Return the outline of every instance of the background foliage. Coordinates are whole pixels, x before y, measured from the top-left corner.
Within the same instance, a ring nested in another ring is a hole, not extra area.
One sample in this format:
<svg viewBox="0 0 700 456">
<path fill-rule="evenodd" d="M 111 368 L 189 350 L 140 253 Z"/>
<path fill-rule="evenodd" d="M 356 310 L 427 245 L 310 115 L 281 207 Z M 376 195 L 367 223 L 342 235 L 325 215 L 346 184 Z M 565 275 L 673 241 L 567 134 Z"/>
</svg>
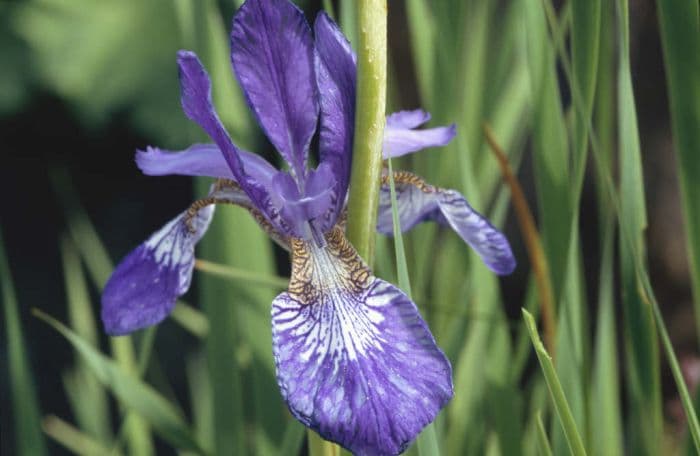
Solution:
<svg viewBox="0 0 700 456">
<path fill-rule="evenodd" d="M 700 42 L 698 3 L 694 0 L 576 0 L 446 1 L 406 0 L 389 4 L 389 111 L 422 107 L 433 114 L 433 125 L 457 122 L 458 136 L 449 147 L 394 161 L 394 168 L 410 168 L 438 185 L 457 189 L 508 234 L 520 264 L 514 276 L 496 278 L 453 233 L 425 224 L 398 241 L 378 237 L 375 274 L 409 289 L 453 365 L 456 396 L 435 422 L 435 442 L 420 442 L 410 454 L 668 454 L 692 453 L 698 419 L 686 420 L 677 391 L 690 406 L 681 369 L 693 393 L 700 367 L 696 337 L 700 315 Z M 272 245 L 243 211 L 222 207 L 198 254 L 207 263 L 195 275 L 195 287 L 165 323 L 129 337 L 107 339 L 99 323 L 99 291 L 117 260 L 209 185 L 175 177 L 154 179 L 140 176 L 131 159 L 135 148 L 151 144 L 178 149 L 204 138 L 181 114 L 174 56 L 179 47 L 196 50 L 213 76 L 216 106 L 233 137 L 242 145 L 276 159 L 252 120 L 229 68 L 227 29 L 238 2 L 206 0 L 30 0 L 0 3 L 0 131 L 3 144 L 0 273 L 3 313 L 0 371 L 3 454 L 152 454 L 177 450 L 183 454 L 307 454 L 303 427 L 290 417 L 277 391 L 271 349 L 269 305 L 289 274 L 286 254 Z M 487 122 L 521 183 L 534 214 L 543 250 L 530 250 L 496 160 L 481 128 Z M 332 10 L 353 43 L 358 26 L 352 1 L 299 2 L 310 18 L 323 5 Z M 540 279 L 550 287 L 551 299 L 538 287 L 531 261 L 547 265 Z M 543 343 L 535 327 L 521 316 L 521 306 L 542 320 Z"/>
</svg>

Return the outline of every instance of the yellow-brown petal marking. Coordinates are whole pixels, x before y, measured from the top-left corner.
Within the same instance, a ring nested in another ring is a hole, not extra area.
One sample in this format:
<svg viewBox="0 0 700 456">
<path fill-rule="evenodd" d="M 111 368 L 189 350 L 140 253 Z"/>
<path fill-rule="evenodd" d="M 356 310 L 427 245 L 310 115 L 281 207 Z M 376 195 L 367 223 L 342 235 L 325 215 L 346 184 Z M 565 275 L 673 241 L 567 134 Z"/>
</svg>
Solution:
<svg viewBox="0 0 700 456">
<path fill-rule="evenodd" d="M 291 297 L 303 304 L 308 304 L 318 300 L 319 295 L 341 289 L 351 292 L 359 292 L 375 279 L 370 270 L 344 235 L 341 228 L 337 226 L 325 234 L 326 246 L 320 247 L 312 241 L 306 241 L 296 238 L 290 240 L 292 259 L 292 272 L 288 291 Z"/>
</svg>

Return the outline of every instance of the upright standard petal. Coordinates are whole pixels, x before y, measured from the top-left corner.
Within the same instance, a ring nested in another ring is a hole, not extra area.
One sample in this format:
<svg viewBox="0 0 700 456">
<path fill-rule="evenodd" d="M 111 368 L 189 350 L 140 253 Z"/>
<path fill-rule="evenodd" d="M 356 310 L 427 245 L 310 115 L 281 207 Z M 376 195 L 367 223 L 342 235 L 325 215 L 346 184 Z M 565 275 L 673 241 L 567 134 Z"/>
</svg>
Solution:
<svg viewBox="0 0 700 456">
<path fill-rule="evenodd" d="M 107 333 L 111 335 L 122 335 L 160 322 L 171 312 L 178 297 L 182 295 L 189 289 L 195 260 L 194 253 L 195 246 L 207 230 L 213 215 L 214 207 L 208 206 L 196 211 L 185 211 L 169 222 L 123 259 L 112 274 L 103 291 L 101 316 Z"/>
<path fill-rule="evenodd" d="M 305 179 L 308 146 L 315 131 L 318 115 L 318 96 L 314 80 L 313 55 L 313 41 L 310 29 L 301 11 L 288 0 L 247 0 L 235 14 L 231 36 L 231 57 L 235 73 L 245 93 L 250 106 L 269 139 L 289 164 L 298 179 Z"/>
<path fill-rule="evenodd" d="M 208 75 L 196 55 L 189 51 L 179 51 L 178 58 L 179 71 L 182 92 L 181 99 L 184 112 L 192 120 L 196 122 L 209 134 L 221 151 L 236 181 L 258 209 L 278 231 L 284 232 L 279 217 L 279 208 L 274 206 L 267 187 L 263 183 L 259 182 L 246 172 L 241 151 L 234 145 L 216 113 L 211 100 L 211 83 Z"/>
<path fill-rule="evenodd" d="M 502 275 L 510 274 L 514 270 L 516 262 L 506 237 L 485 218 L 473 209 L 459 192 L 432 186 L 416 175 L 403 171 L 396 171 L 394 175 L 397 198 L 397 207 L 402 232 L 408 231 L 420 222 L 430 220 L 449 226 L 478 253 L 486 265 L 497 274 Z M 380 194 L 377 230 L 385 235 L 393 235 L 391 199 L 388 181 L 388 176 L 384 176 Z"/>
<path fill-rule="evenodd" d="M 195 144 L 182 151 L 171 151 L 149 146 L 145 151 L 138 150 L 135 157 L 137 165 L 144 174 L 154 176 L 170 175 L 201 176 L 236 180 L 218 146 L 211 144 Z M 259 155 L 240 150 L 240 156 L 247 174 L 257 181 L 262 183 L 269 182 L 277 171 L 272 165 Z"/>
<path fill-rule="evenodd" d="M 357 455 L 396 455 L 403 451 L 425 426 L 432 421 L 453 395 L 450 364 L 438 347 L 413 302 L 394 286 L 373 276 L 339 229 L 335 228 L 326 235 L 326 247 L 292 239 L 292 277 L 289 290 L 274 299 L 272 311 L 273 347 L 279 387 L 294 416 L 326 439 L 337 442 Z"/>
<path fill-rule="evenodd" d="M 356 70 L 355 58 L 350 45 L 338 27 L 325 13 L 321 12 L 317 17 L 314 25 L 316 53 L 316 79 L 320 94 L 321 110 L 319 143 L 320 161 L 330 165 L 336 178 L 336 183 L 334 188 L 335 210 L 333 215 L 324 226 L 324 230 L 330 229 L 334 224 L 343 206 L 349 182 L 353 143 L 355 110 Z"/>
<path fill-rule="evenodd" d="M 453 124 L 449 126 L 418 130 L 414 129 L 430 120 L 430 114 L 421 109 L 409 111 L 402 111 L 388 115 L 384 132 L 383 153 L 384 158 L 390 158 L 397 157 L 431 147 L 445 146 L 456 136 L 456 126 Z"/>
</svg>

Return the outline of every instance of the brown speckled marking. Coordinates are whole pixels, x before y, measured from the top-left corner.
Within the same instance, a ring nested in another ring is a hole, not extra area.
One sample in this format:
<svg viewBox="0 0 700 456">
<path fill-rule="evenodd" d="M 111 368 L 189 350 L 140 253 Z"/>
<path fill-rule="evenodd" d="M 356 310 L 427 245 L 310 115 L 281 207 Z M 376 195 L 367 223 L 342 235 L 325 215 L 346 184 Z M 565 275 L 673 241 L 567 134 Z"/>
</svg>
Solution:
<svg viewBox="0 0 700 456">
<path fill-rule="evenodd" d="M 233 180 L 220 178 L 214 182 L 213 193 L 224 189 L 242 190 L 239 184 Z"/>
<path fill-rule="evenodd" d="M 290 239 L 292 259 L 292 271 L 288 291 L 292 298 L 303 304 L 307 304 L 318 301 L 320 295 L 339 289 L 347 290 L 351 293 L 360 293 L 363 289 L 367 288 L 374 278 L 370 270 L 344 235 L 341 227 L 337 226 L 325 234 L 327 244 L 324 248 L 316 246 L 313 242 L 295 238 Z M 330 265 L 334 270 L 326 270 Z"/>
<path fill-rule="evenodd" d="M 433 193 L 437 191 L 436 187 L 426 183 L 424 179 L 408 171 L 393 171 L 393 177 L 395 185 L 411 185 L 416 187 L 425 193 Z M 382 175 L 382 185 L 389 185 L 389 176 L 387 172 Z"/>
<path fill-rule="evenodd" d="M 188 208 L 185 220 L 188 230 L 193 233 L 196 232 L 193 222 L 193 220 L 199 210 L 211 204 L 227 204 L 245 208 L 262 229 L 278 244 L 286 250 L 290 250 L 288 241 L 286 237 L 276 231 L 270 223 L 260 211 L 250 204 L 244 204 L 235 202 L 225 198 L 221 198 L 211 195 L 222 190 L 228 189 L 236 191 L 242 191 L 241 186 L 234 181 L 229 179 L 217 179 L 213 186 L 210 196 L 197 200 Z"/>
</svg>

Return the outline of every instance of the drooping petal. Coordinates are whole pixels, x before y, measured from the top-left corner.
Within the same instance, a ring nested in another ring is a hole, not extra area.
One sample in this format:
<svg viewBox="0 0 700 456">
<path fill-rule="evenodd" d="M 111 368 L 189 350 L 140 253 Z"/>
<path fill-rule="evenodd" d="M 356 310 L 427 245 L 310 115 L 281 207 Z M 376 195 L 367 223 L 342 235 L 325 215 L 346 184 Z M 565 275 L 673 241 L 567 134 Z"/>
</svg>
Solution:
<svg viewBox="0 0 700 456">
<path fill-rule="evenodd" d="M 160 322 L 171 312 L 178 297 L 182 295 L 189 289 L 195 260 L 194 247 L 206 231 L 213 216 L 214 206 L 207 206 L 192 214 L 187 210 L 169 222 L 123 259 L 112 274 L 103 291 L 101 316 L 107 333 L 111 335 L 122 335 Z"/>
<path fill-rule="evenodd" d="M 203 176 L 236 180 L 233 175 L 219 147 L 213 144 L 195 144 L 182 151 L 172 151 L 148 146 L 146 151 L 138 150 L 135 157 L 137 165 L 144 174 L 154 176 L 170 175 Z M 241 150 L 240 155 L 246 172 L 257 181 L 263 183 L 268 182 L 277 171 L 273 166 L 262 157 L 256 154 Z"/>
<path fill-rule="evenodd" d="M 437 147 L 446 145 L 456 136 L 456 126 L 453 124 L 449 126 L 418 130 L 414 129 L 430 120 L 430 114 L 422 110 L 417 110 L 396 112 L 388 116 L 384 133 L 383 152 L 384 158 L 390 158 L 397 157 L 429 147 Z"/>
<path fill-rule="evenodd" d="M 181 99 L 184 112 L 192 120 L 196 122 L 209 134 L 221 151 L 236 181 L 258 209 L 279 231 L 283 231 L 279 218 L 279 208 L 275 207 L 269 193 L 268 187 L 263 183 L 257 181 L 246 171 L 240 150 L 234 145 L 216 113 L 211 100 L 211 83 L 208 75 L 196 55 L 189 51 L 178 51 L 178 60 L 180 79 L 182 92 Z"/>
<path fill-rule="evenodd" d="M 432 186 L 419 177 L 410 173 L 401 171 L 394 173 L 397 197 L 397 206 L 402 232 L 408 231 L 420 222 L 430 220 L 449 226 L 478 253 L 486 265 L 497 274 L 504 275 L 509 274 L 514 270 L 516 262 L 506 237 L 499 231 L 484 217 L 472 208 L 463 196 L 457 191 Z M 393 235 L 393 228 L 390 192 L 386 175 L 380 193 L 377 230 L 385 235 Z"/>
<path fill-rule="evenodd" d="M 294 416 L 326 439 L 337 442 L 357 455 L 395 455 L 400 453 L 437 414 L 453 395 L 450 364 L 438 347 L 413 302 L 393 285 L 374 277 L 345 238 L 338 227 L 327 234 L 327 244 L 324 248 L 298 240 L 292 240 L 293 270 L 289 290 L 274 299 L 272 311 L 273 347 L 279 384 L 284 398 Z"/>
<path fill-rule="evenodd" d="M 319 143 L 320 161 L 330 165 L 336 179 L 334 190 L 335 205 L 333 214 L 324 225 L 323 230 L 328 230 L 333 226 L 343 206 L 348 186 L 353 144 L 355 109 L 356 69 L 355 57 L 349 43 L 335 23 L 322 11 L 317 17 L 314 25 L 316 53 L 315 63 L 316 69 L 316 79 L 319 91 L 321 108 Z"/>
<path fill-rule="evenodd" d="M 302 13 L 292 2 L 285 0 L 247 0 L 235 14 L 231 36 L 231 57 L 235 73 L 245 93 L 250 106 L 269 139 L 286 160 L 299 179 L 305 179 L 305 166 L 309 144 L 316 128 L 318 113 L 318 95 L 314 80 L 313 55 L 313 41 L 310 29 Z"/>
</svg>

